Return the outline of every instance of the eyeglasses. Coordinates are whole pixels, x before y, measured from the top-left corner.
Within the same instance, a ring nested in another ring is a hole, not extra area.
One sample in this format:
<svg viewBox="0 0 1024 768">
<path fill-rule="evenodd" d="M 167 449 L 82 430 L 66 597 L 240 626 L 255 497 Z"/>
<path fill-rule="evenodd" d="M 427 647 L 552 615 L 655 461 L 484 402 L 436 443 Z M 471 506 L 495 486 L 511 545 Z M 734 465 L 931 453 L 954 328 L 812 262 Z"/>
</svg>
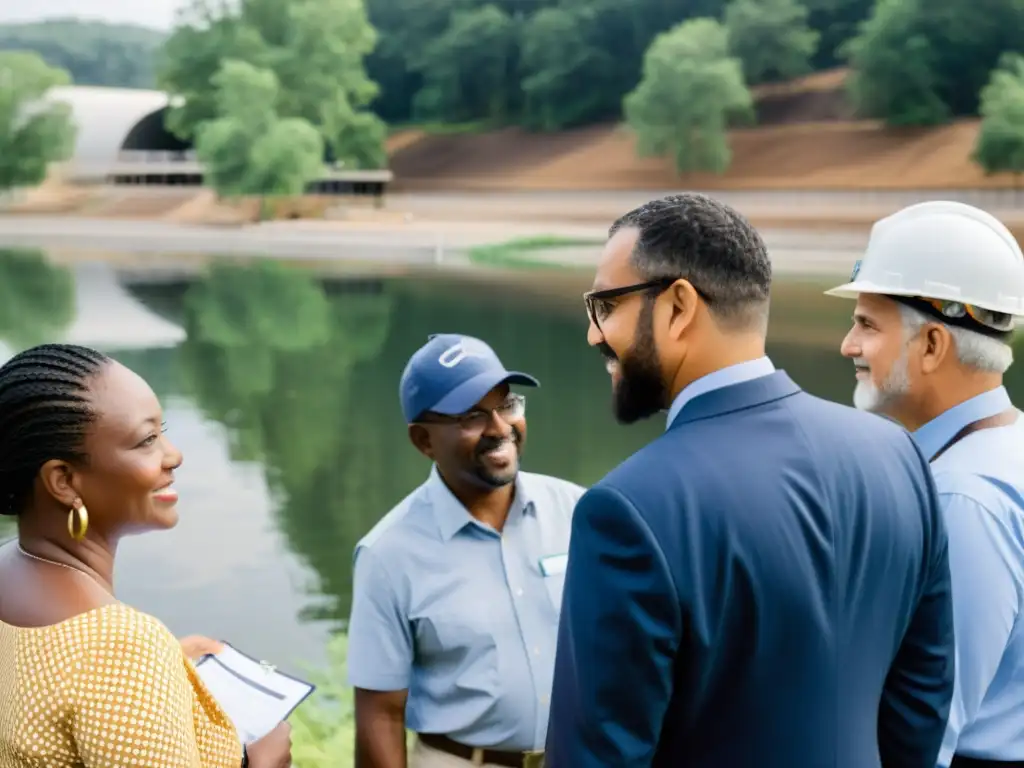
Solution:
<svg viewBox="0 0 1024 768">
<path fill-rule="evenodd" d="M 463 430 L 472 432 L 483 431 L 491 421 L 493 414 L 497 414 L 505 423 L 519 420 L 525 415 L 526 399 L 524 395 L 518 394 L 510 394 L 502 404 L 492 409 L 485 409 L 475 408 L 458 415 L 448 415 L 429 412 L 430 421 L 420 420 L 416 423 L 439 423 L 456 424 Z"/>
<path fill-rule="evenodd" d="M 600 320 L 607 319 L 617 304 L 614 300 L 636 292 L 657 289 L 659 293 L 665 290 L 680 279 L 685 278 L 673 277 L 665 277 L 644 282 L 606 290 L 588 291 L 583 296 L 589 320 L 600 330 Z M 710 297 L 690 282 L 696 293 L 706 302 L 710 303 Z"/>
</svg>

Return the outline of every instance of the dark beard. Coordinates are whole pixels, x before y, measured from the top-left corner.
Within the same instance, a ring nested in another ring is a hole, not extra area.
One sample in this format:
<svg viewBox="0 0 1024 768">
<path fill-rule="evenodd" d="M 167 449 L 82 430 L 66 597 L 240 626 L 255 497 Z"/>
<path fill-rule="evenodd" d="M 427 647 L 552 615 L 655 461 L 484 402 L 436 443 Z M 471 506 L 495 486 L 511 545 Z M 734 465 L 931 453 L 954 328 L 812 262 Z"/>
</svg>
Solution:
<svg viewBox="0 0 1024 768">
<path fill-rule="evenodd" d="M 668 391 L 663 381 L 656 353 L 653 335 L 653 304 L 647 302 L 639 318 L 636 335 L 631 347 L 623 357 L 619 358 L 620 381 L 613 391 L 613 413 L 620 424 L 631 424 L 654 415 L 665 408 L 668 398 Z M 614 356 L 609 348 L 605 348 L 604 354 Z"/>
</svg>

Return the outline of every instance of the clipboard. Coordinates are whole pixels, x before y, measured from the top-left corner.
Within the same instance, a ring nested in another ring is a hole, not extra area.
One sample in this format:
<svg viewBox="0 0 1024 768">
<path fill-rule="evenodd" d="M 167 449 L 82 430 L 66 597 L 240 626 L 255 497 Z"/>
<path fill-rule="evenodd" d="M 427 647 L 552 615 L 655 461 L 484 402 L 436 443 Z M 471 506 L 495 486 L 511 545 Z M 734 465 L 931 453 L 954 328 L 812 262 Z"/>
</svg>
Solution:
<svg viewBox="0 0 1024 768">
<path fill-rule="evenodd" d="M 247 655 L 224 642 L 224 648 L 216 654 L 203 655 L 194 665 L 198 675 L 206 687 L 234 724 L 242 742 L 247 745 L 261 738 L 290 716 L 293 711 L 315 691 L 315 685 L 277 670 L 275 666 Z"/>
</svg>

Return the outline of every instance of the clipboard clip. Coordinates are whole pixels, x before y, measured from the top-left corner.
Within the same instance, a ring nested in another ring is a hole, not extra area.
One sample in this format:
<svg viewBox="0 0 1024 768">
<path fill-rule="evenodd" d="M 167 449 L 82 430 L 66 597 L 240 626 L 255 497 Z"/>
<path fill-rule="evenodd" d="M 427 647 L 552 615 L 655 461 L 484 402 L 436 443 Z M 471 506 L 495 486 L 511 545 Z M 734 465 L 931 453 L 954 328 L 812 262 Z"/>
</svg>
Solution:
<svg viewBox="0 0 1024 768">
<path fill-rule="evenodd" d="M 262 660 L 259 663 L 259 664 L 264 674 L 270 675 L 276 671 L 276 666 L 266 661 Z"/>
</svg>

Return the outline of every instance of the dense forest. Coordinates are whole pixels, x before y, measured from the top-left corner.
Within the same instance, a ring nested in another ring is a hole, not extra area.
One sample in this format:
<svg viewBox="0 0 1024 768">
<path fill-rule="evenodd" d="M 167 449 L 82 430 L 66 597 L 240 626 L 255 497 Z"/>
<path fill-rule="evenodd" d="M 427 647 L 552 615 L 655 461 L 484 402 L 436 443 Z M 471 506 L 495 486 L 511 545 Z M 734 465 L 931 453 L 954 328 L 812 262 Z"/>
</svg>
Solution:
<svg viewBox="0 0 1024 768">
<path fill-rule="evenodd" d="M 61 20 L 0 27 L 0 55 L 39 57 L 80 84 L 162 88 L 181 100 L 167 115 L 167 127 L 182 140 L 193 142 L 216 188 L 224 194 L 300 190 L 325 161 L 336 167 L 370 168 L 386 166 L 385 139 L 388 129 L 415 123 L 439 131 L 469 131 L 511 126 L 548 132 L 623 119 L 634 132 L 639 155 L 671 157 L 677 171 L 725 171 L 732 161 L 727 129 L 758 121 L 752 87 L 845 66 L 848 113 L 898 126 L 939 124 L 963 115 L 985 117 L 973 157 L 987 172 L 1024 170 L 1024 0 L 492 0 L 243 0 L 230 5 L 218 0 L 193 0 L 168 35 L 140 28 Z M 38 67 L 22 57 L 17 67 Z"/>
<path fill-rule="evenodd" d="M 156 54 L 167 37 L 159 31 L 132 25 L 120 25 L 65 19 L 55 19 L 41 22 L 16 24 L 0 24 L 0 50 L 30 50 L 39 53 L 48 64 L 66 70 L 76 84 L 136 88 L 152 88 L 155 84 L 155 68 Z"/>
<path fill-rule="evenodd" d="M 1024 49 L 1024 0 L 629 0 L 365 0 L 366 12 L 378 38 L 366 61 L 366 73 L 380 88 L 371 108 L 389 125 L 412 122 L 510 124 L 550 130 L 617 118 L 622 114 L 624 97 L 641 81 L 645 54 L 657 36 L 692 18 L 713 18 L 729 32 L 729 53 L 741 61 L 747 86 L 840 65 L 852 65 L 851 96 L 862 116 L 887 118 L 893 124 L 926 124 L 977 112 L 979 94 L 1004 52 Z M 49 63 L 68 69 L 75 83 L 153 88 L 163 35 L 138 27 L 57 20 L 42 23 L 0 26 L 0 49 L 25 48 L 39 52 Z"/>
</svg>

